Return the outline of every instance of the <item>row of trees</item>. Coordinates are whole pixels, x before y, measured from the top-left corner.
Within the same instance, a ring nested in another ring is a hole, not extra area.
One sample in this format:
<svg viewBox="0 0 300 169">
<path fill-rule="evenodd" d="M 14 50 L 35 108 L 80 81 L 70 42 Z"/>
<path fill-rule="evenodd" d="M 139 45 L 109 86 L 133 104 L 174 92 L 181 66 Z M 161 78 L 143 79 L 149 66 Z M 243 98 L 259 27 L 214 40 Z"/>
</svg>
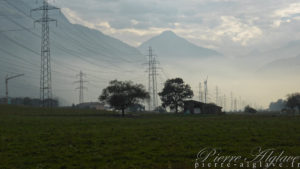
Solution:
<svg viewBox="0 0 300 169">
<path fill-rule="evenodd" d="M 288 95 L 286 100 L 280 99 L 278 101 L 270 103 L 269 107 L 269 111 L 276 112 L 280 112 L 291 113 L 295 113 L 296 109 L 297 108 L 300 112 L 300 93 L 293 93 Z M 246 105 L 244 112 L 246 113 L 250 113 L 252 114 L 257 112 L 256 110 L 248 105 L 247 107 Z"/>
<path fill-rule="evenodd" d="M 108 104 L 114 108 L 122 111 L 123 117 L 126 109 L 135 105 L 139 105 L 143 101 L 150 98 L 149 93 L 145 89 L 145 87 L 141 84 L 135 84 L 131 81 L 122 81 L 114 80 L 109 83 L 109 86 L 104 89 L 103 90 L 99 100 L 104 102 Z M 190 85 L 186 84 L 181 78 L 173 78 L 175 79 L 170 79 L 165 82 L 163 90 L 157 94 L 160 96 L 162 103 L 162 107 L 159 107 L 159 111 L 163 111 L 162 109 L 168 108 L 178 113 L 179 109 L 184 106 L 184 100 L 192 98 L 194 95 L 191 89 Z M 300 93 L 289 94 L 286 101 L 282 100 L 278 100 L 282 104 L 275 103 L 271 103 L 270 107 L 281 107 L 280 110 L 285 109 L 283 108 L 288 108 L 293 111 L 297 108 L 300 110 Z M 245 112 L 251 113 L 255 113 L 257 111 L 249 106 L 245 108 Z"/>
<path fill-rule="evenodd" d="M 280 99 L 276 102 L 272 102 L 269 107 L 269 110 L 272 111 L 278 111 L 287 110 L 287 109 L 292 111 L 296 111 L 295 110 L 297 107 L 299 111 L 300 109 L 300 93 L 293 93 L 288 95 L 286 100 Z"/>
<path fill-rule="evenodd" d="M 122 116 L 126 115 L 125 114 L 125 109 L 129 108 L 129 107 L 139 103 L 146 99 L 150 99 L 150 95 L 145 89 L 145 87 L 141 84 L 135 84 L 131 81 L 122 81 L 114 80 L 109 83 L 109 86 L 103 89 L 102 93 L 99 98 L 99 100 L 104 102 L 108 104 L 114 108 L 122 111 Z M 183 103 L 184 99 L 192 98 L 194 95 L 191 89 L 190 85 L 184 83 L 183 79 L 179 78 L 170 79 L 165 82 L 163 90 L 158 94 L 162 101 L 162 106 L 165 108 L 169 108 L 177 113 L 180 107 L 183 107 Z"/>
<path fill-rule="evenodd" d="M 292 109 L 295 110 L 293 109 L 298 108 L 299 111 L 300 109 L 300 93 L 296 93 L 288 95 L 287 101 L 286 104 L 287 107 Z"/>
</svg>

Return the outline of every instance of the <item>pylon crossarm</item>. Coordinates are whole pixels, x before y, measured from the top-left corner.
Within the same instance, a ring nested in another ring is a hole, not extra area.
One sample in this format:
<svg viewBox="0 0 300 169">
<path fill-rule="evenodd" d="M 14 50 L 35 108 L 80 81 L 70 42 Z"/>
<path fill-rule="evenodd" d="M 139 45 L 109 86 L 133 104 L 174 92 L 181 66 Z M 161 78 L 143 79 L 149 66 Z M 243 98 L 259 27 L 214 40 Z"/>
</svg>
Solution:
<svg viewBox="0 0 300 169">
<path fill-rule="evenodd" d="M 50 22 L 57 22 L 57 20 L 50 18 L 43 18 L 39 19 L 33 22 L 37 23 Z"/>
<path fill-rule="evenodd" d="M 42 6 L 34 9 L 31 9 L 31 12 L 37 11 L 48 10 L 60 10 L 60 8 L 55 7 L 51 6 L 47 6 L 47 7 Z"/>
</svg>

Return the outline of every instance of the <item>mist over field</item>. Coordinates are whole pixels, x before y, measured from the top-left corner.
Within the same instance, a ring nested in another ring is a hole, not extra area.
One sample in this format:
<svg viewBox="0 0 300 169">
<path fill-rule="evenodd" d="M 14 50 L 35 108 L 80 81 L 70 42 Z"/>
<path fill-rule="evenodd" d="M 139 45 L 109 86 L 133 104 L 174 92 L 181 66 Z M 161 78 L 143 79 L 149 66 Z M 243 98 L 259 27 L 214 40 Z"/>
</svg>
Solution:
<svg viewBox="0 0 300 169">
<path fill-rule="evenodd" d="M 128 169 L 137 168 L 150 169 L 251 168 L 295 168 L 300 166 L 300 77 L 300 0 L 84 0 L 0 0 L 0 169 L 68 169 L 72 168 L 89 169 Z"/>
<path fill-rule="evenodd" d="M 61 8 L 62 13 L 51 12 L 50 16 L 58 20 L 58 27 L 52 22 L 50 32 L 51 46 L 53 95 L 61 101 L 62 105 L 69 105 L 78 103 L 78 84 L 73 83 L 79 79 L 75 76 L 81 71 L 85 73 L 86 86 L 88 89 L 85 93 L 85 101 L 97 101 L 102 90 L 110 80 L 131 80 L 137 83 L 148 84 L 147 67 L 148 46 L 152 47 L 160 68 L 158 72 L 158 88 L 160 92 L 164 83 L 168 78 L 181 77 L 187 83 L 191 85 L 197 100 L 199 82 L 203 82 L 208 77 L 209 100 L 214 103 L 216 85 L 220 90 L 220 94 L 228 99 L 225 109 L 229 109 L 229 100 L 231 91 L 236 98 L 240 98 L 247 104 L 256 105 L 267 109 L 271 102 L 281 98 L 285 98 L 287 94 L 299 91 L 300 53 L 299 25 L 300 3 L 292 0 L 286 1 L 280 0 L 254 1 L 250 0 L 240 1 L 233 0 L 223 1 L 185 1 L 181 0 L 171 1 L 148 0 L 142 1 L 127 0 L 123 1 L 98 1 L 86 0 L 83 6 L 81 1 L 58 0 L 50 4 Z M 24 77 L 11 81 L 9 87 L 10 97 L 39 97 L 40 59 L 40 39 L 41 30 L 39 24 L 33 24 L 34 20 L 40 17 L 40 13 L 33 13 L 30 17 L 30 10 L 42 4 L 32 0 L 11 0 L 0 2 L 0 21 L 1 25 L 0 34 L 0 79 L 4 79 L 6 75 L 25 73 Z M 3 98 L 5 89 L 4 83 L 0 83 L 0 96 Z"/>
</svg>

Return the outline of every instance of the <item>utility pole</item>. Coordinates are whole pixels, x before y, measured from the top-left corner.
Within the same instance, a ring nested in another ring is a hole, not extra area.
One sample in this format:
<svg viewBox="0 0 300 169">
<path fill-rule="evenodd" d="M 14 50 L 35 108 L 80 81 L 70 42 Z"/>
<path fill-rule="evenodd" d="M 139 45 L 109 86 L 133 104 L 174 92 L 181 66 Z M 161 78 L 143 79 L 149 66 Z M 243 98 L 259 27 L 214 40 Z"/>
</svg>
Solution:
<svg viewBox="0 0 300 169">
<path fill-rule="evenodd" d="M 84 89 L 88 89 L 85 87 L 84 88 L 84 83 L 89 82 L 82 79 L 84 78 L 82 77 L 86 76 L 81 70 L 80 73 L 75 76 L 79 77 L 79 81 L 74 82 L 77 83 L 79 83 L 79 87 L 75 89 L 79 89 L 79 104 L 84 103 L 84 92 L 83 94 Z"/>
<path fill-rule="evenodd" d="M 52 107 L 52 100 L 51 102 L 52 96 L 52 89 L 51 72 L 51 68 L 50 47 L 50 38 L 49 23 L 52 22 L 56 22 L 56 26 L 57 24 L 57 20 L 50 18 L 49 17 L 49 10 L 58 10 L 60 9 L 52 6 L 49 6 L 48 1 L 49 0 L 43 0 L 43 5 L 40 7 L 31 10 L 31 12 L 40 11 L 42 11 L 42 18 L 38 19 L 33 23 L 41 23 L 42 27 L 41 46 L 41 63 L 40 84 L 40 98 L 42 102 L 42 106 L 45 107 Z"/>
<path fill-rule="evenodd" d="M 5 79 L 6 93 L 6 103 L 9 104 L 9 100 L 8 89 L 8 82 L 9 80 L 17 78 L 21 76 L 24 76 L 24 74 L 20 74 L 13 76 L 9 76 L 7 75 Z"/>
</svg>

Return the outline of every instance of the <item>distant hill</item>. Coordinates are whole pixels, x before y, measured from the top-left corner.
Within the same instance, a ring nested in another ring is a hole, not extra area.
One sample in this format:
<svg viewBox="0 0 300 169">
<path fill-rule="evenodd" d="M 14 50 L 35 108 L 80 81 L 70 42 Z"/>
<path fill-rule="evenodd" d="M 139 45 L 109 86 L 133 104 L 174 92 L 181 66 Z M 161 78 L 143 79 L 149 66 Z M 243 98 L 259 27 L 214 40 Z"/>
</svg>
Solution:
<svg viewBox="0 0 300 169">
<path fill-rule="evenodd" d="M 300 55 L 299 55 L 296 57 L 283 59 L 279 59 L 275 61 L 269 63 L 262 67 L 258 72 L 259 73 L 268 73 L 279 74 L 292 75 L 299 74 L 300 70 Z"/>
<path fill-rule="evenodd" d="M 187 57 L 204 58 L 215 56 L 220 56 L 221 54 L 214 50 L 206 48 L 201 47 L 194 44 L 181 37 L 177 36 L 174 32 L 170 31 L 165 31 L 159 35 L 154 37 L 140 45 L 138 48 L 143 52 L 150 46 L 152 47 L 157 55 L 162 58 L 168 57 L 170 58 L 174 58 L 178 57 L 183 58 Z"/>
<path fill-rule="evenodd" d="M 58 20 L 58 24 L 56 27 L 55 22 L 50 23 L 50 36 L 52 79 L 54 94 L 60 97 L 70 97 L 64 100 L 70 100 L 77 97 L 69 95 L 74 93 L 76 86 L 73 82 L 77 80 L 75 75 L 81 70 L 88 75 L 89 82 L 99 88 L 95 89 L 100 93 L 101 85 L 105 84 L 113 78 L 118 78 L 117 74 L 123 74 L 130 70 L 133 71 L 144 62 L 144 56 L 134 47 L 128 45 L 119 40 L 104 34 L 97 30 L 95 30 L 79 25 L 70 23 L 63 13 L 54 10 L 49 12 L 50 17 Z M 1 27 L 0 31 L 0 78 L 3 79 L 8 74 L 24 73 L 26 77 L 15 79 L 11 82 L 10 89 L 10 94 L 12 97 L 17 96 L 39 97 L 40 62 L 41 38 L 41 25 L 37 22 L 34 27 L 34 20 L 41 18 L 41 12 L 34 12 L 30 17 L 30 10 L 42 6 L 31 0 L 9 0 L 1 2 L 0 7 L 0 23 Z M 3 95 L 4 88 L 2 84 L 0 91 L 0 95 Z M 91 92 L 94 90 L 89 87 Z"/>
<path fill-rule="evenodd" d="M 50 23 L 51 31 L 50 33 L 51 37 L 51 48 L 54 53 L 52 55 L 67 55 L 71 53 L 66 51 L 70 49 L 74 52 L 78 52 L 84 57 L 92 56 L 97 59 L 103 58 L 107 60 L 112 60 L 117 61 L 122 60 L 131 60 L 136 59 L 137 56 L 142 57 L 141 53 L 135 48 L 128 45 L 119 40 L 106 35 L 97 30 L 93 30 L 83 26 L 70 23 L 63 14 L 59 14 L 59 12 L 51 11 L 51 17 L 58 20 L 58 25 L 56 28 L 55 23 Z M 34 12 L 31 19 L 29 15 L 31 9 L 40 6 L 32 1 L 11 0 L 7 2 L 3 2 L 1 6 L 3 9 L 2 13 L 8 13 L 8 17 L 1 17 L 0 21 L 1 25 L 6 25 L 1 28 L 5 30 L 16 29 L 23 29 L 25 31 L 13 32 L 8 32 L 2 33 L 22 44 L 24 44 L 28 47 L 34 50 L 40 51 L 40 38 L 41 32 L 39 24 L 35 24 L 35 28 L 33 28 L 33 20 L 41 17 L 41 13 Z M 0 44 L 8 44 L 6 50 L 17 45 L 11 45 L 13 42 L 2 36 Z M 29 31 L 24 29 L 28 27 Z M 19 52 L 14 50 L 11 52 Z M 6 6 L 9 8 L 4 8 Z"/>
</svg>

